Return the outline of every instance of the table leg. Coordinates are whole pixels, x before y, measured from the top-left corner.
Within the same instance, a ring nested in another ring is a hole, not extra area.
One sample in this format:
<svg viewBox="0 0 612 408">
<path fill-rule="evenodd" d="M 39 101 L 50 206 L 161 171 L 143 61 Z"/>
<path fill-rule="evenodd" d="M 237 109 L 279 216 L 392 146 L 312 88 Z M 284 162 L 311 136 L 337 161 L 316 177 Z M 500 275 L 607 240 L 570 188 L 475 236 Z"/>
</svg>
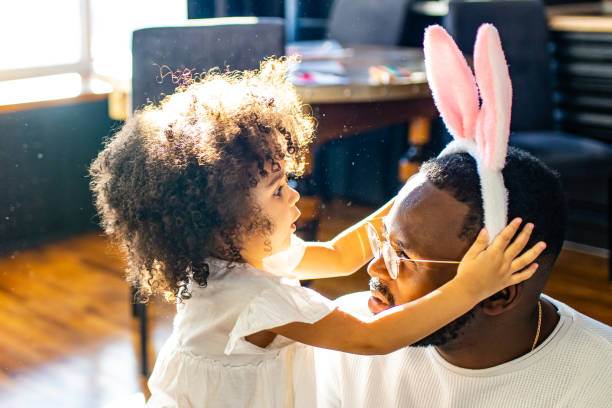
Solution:
<svg viewBox="0 0 612 408">
<path fill-rule="evenodd" d="M 408 139 L 410 146 L 406 153 L 400 160 L 398 173 L 400 182 L 405 183 L 413 174 L 417 173 L 421 165 L 426 158 L 424 152 L 424 147 L 429 141 L 430 137 L 431 121 L 429 117 L 418 117 L 410 121 L 408 132 Z"/>
</svg>

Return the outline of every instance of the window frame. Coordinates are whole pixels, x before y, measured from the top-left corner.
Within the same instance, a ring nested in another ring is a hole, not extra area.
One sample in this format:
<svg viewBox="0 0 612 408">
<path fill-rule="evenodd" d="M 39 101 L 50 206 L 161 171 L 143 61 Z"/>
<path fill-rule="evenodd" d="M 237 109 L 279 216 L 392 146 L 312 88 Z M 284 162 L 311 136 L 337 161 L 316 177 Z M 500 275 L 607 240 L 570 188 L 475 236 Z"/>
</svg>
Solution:
<svg viewBox="0 0 612 408">
<path fill-rule="evenodd" d="M 80 0 L 80 23 L 82 39 L 81 44 L 81 58 L 78 62 L 70 64 L 63 64 L 47 66 L 37 66 L 22 68 L 4 70 L 0 70 L 0 81 L 6 81 L 23 79 L 69 73 L 77 73 L 81 75 L 83 81 L 87 81 L 92 73 L 91 32 L 91 7 L 90 0 Z"/>
</svg>

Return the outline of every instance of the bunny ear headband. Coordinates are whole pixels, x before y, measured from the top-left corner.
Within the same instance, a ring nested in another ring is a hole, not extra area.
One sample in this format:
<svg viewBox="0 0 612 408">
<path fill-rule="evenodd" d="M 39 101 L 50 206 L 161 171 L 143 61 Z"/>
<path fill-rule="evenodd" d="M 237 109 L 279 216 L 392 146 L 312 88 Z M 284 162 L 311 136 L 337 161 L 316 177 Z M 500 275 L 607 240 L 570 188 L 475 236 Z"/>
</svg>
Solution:
<svg viewBox="0 0 612 408">
<path fill-rule="evenodd" d="M 428 82 L 436 105 L 446 125 L 454 140 L 440 153 L 439 157 L 455 153 L 467 152 L 475 159 L 481 185 L 485 226 L 488 230 L 491 241 L 507 224 L 507 191 L 504 184 L 502 173 L 507 152 L 511 112 L 512 90 L 508 69 L 497 30 L 492 24 L 482 24 L 478 30 L 474 51 L 474 61 L 475 79 L 463 55 L 449 34 L 441 27 L 437 25 L 428 27 L 425 32 L 424 43 L 425 65 Z M 479 94 L 483 103 L 479 103 Z"/>
</svg>

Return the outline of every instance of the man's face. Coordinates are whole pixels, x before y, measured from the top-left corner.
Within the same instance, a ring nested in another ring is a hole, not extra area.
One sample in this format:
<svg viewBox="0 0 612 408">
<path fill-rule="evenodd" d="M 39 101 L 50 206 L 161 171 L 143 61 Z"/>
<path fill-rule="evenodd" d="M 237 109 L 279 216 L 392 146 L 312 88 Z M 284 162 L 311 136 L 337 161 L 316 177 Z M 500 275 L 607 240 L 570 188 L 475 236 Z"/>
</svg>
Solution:
<svg viewBox="0 0 612 408">
<path fill-rule="evenodd" d="M 466 205 L 456 200 L 450 193 L 438 189 L 431 184 L 416 177 L 403 188 L 385 221 L 385 230 L 381 239 L 389 241 L 392 247 L 401 258 L 433 260 L 460 260 L 469 247 L 469 243 L 464 242 L 459 237 L 464 221 L 469 209 Z M 401 261 L 397 279 L 391 280 L 382 257 L 373 259 L 368 266 L 368 272 L 372 277 L 370 284 L 372 295 L 369 301 L 369 308 L 374 314 L 395 305 L 409 302 L 420 298 L 441 286 L 453 278 L 457 270 L 457 265 L 432 263 Z M 425 339 L 431 344 L 437 344 L 429 338 Z"/>
</svg>

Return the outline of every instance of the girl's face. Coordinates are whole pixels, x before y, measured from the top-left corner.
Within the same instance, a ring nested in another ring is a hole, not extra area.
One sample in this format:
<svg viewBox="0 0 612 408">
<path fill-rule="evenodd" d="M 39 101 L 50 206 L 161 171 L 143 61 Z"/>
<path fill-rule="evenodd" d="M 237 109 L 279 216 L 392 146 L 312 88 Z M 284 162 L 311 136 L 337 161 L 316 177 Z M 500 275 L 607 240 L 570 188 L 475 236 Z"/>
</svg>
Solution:
<svg viewBox="0 0 612 408">
<path fill-rule="evenodd" d="M 287 249 L 290 244 L 291 236 L 296 230 L 295 223 L 300 215 L 300 210 L 295 206 L 300 197 L 299 193 L 288 185 L 284 164 L 281 164 L 281 168 L 275 172 L 271 171 L 271 165 L 266 166 L 269 175 L 262 179 L 252 191 L 252 196 L 256 203 L 262 210 L 264 215 L 273 225 L 272 233 L 268 236 L 256 234 L 243 240 L 242 254 L 245 260 L 257 267 L 261 267 L 260 263 L 263 258 Z"/>
</svg>

